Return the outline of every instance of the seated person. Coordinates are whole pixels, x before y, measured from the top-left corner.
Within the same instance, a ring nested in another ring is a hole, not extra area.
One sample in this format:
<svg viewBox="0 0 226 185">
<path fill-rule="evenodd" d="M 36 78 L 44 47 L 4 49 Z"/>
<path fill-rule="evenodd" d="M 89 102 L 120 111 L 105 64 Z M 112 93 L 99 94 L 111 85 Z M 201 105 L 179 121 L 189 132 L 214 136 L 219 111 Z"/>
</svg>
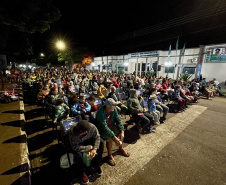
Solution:
<svg viewBox="0 0 226 185">
<path fill-rule="evenodd" d="M 96 105 L 95 100 L 96 99 L 92 96 L 90 96 L 87 100 L 89 104 L 91 107 L 90 113 L 91 112 L 96 112 L 98 109 L 98 105 Z"/>
<path fill-rule="evenodd" d="M 185 96 L 186 97 L 185 101 L 186 99 L 186 102 L 190 102 L 194 100 L 194 97 L 193 96 L 189 96 L 190 92 L 187 92 L 186 89 L 186 85 L 182 85 L 181 93 L 182 92 L 183 93 L 182 97 Z"/>
<path fill-rule="evenodd" d="M 116 80 L 111 81 L 113 82 L 113 86 L 117 88 L 119 88 L 119 85 L 116 81 Z"/>
<path fill-rule="evenodd" d="M 159 125 L 160 123 L 160 113 L 157 109 L 156 111 L 156 105 L 155 103 L 157 99 L 157 96 L 155 94 L 151 94 L 153 95 L 150 95 L 148 105 L 148 110 L 150 114 L 154 117 L 154 123 L 155 125 Z"/>
<path fill-rule="evenodd" d="M 111 94 L 111 90 L 112 84 L 108 84 L 107 87 L 107 96 L 108 96 L 110 92 Z"/>
<path fill-rule="evenodd" d="M 143 107 L 141 106 L 139 101 L 138 98 L 137 90 L 135 89 L 131 89 L 130 92 L 130 97 L 127 101 L 127 105 L 128 109 L 131 113 L 133 117 L 141 122 L 141 127 L 138 127 L 140 133 L 143 133 L 147 131 L 147 132 L 151 132 L 152 130 L 151 121 L 152 123 L 153 117 L 148 112 L 144 112 Z"/>
<path fill-rule="evenodd" d="M 156 83 L 155 88 L 158 89 L 156 90 L 160 92 L 162 89 L 162 85 L 160 84 L 160 80 L 157 80 Z"/>
<path fill-rule="evenodd" d="M 71 110 L 72 114 L 76 115 L 74 116 L 81 115 L 82 119 L 87 120 L 88 120 L 87 116 L 86 115 L 91 109 L 91 107 L 88 102 L 87 103 L 85 97 L 81 96 L 79 98 L 79 102 L 75 103 L 71 108 Z"/>
<path fill-rule="evenodd" d="M 128 158 L 130 154 L 122 147 L 122 143 L 124 138 L 124 127 L 122 123 L 119 115 L 117 112 L 116 108 L 115 108 L 118 103 L 119 102 L 115 102 L 112 98 L 110 98 L 106 100 L 105 105 L 100 108 L 97 112 L 96 116 L 97 120 L 98 129 L 102 138 L 106 140 L 106 144 L 108 155 L 109 164 L 112 166 L 116 166 L 116 163 L 113 156 L 112 155 L 112 148 L 113 140 L 118 147 L 119 145 L 119 150 L 122 154 L 124 156 Z"/>
<path fill-rule="evenodd" d="M 81 92 L 83 94 L 87 92 L 86 89 L 85 84 L 84 86 L 84 82 L 81 82 L 80 84 L 79 91 L 79 95 L 81 95 Z"/>
<path fill-rule="evenodd" d="M 166 119 L 167 114 L 169 111 L 169 107 L 167 107 L 164 103 L 163 105 L 162 100 L 157 91 L 155 88 L 151 89 L 151 94 L 155 94 L 157 97 L 157 99 L 155 103 L 156 105 L 156 109 L 160 112 L 160 116 L 163 111 L 163 116 L 164 117 L 160 118 L 160 123 L 164 123 L 164 122 Z"/>
<path fill-rule="evenodd" d="M 83 120 L 72 126 L 73 127 L 69 130 L 68 137 L 70 144 L 71 148 L 73 151 L 74 159 L 74 163 L 76 163 L 72 165 L 72 167 L 78 169 L 75 171 L 77 171 L 83 183 L 87 183 L 90 181 L 89 180 L 86 174 L 86 165 L 84 164 L 83 157 L 84 155 L 88 155 L 91 161 L 91 166 L 93 166 L 97 174 L 97 175 L 101 176 L 102 175 L 102 171 L 100 167 L 100 163 L 102 156 L 104 147 L 104 143 L 102 139 L 101 139 L 98 131 L 95 125 L 92 124 L 85 120 Z"/>
<path fill-rule="evenodd" d="M 71 93 L 70 95 L 69 93 L 68 102 L 69 107 L 71 107 L 76 103 L 78 102 L 78 97 L 76 93 Z"/>
<path fill-rule="evenodd" d="M 119 103 L 116 107 L 117 110 L 119 114 L 125 114 L 128 109 L 127 107 L 120 102 Z M 116 87 L 114 86 L 111 87 L 111 91 L 108 95 L 107 98 L 111 98 L 115 100 L 114 101 L 118 102 L 118 99 L 115 93 L 116 91 Z"/>
<path fill-rule="evenodd" d="M 64 95 L 58 93 L 58 89 L 57 87 L 53 87 L 50 89 L 50 93 L 48 95 L 47 94 L 45 98 L 45 102 L 47 113 L 50 117 L 52 120 L 55 112 L 55 107 L 57 103 L 57 99 L 62 99 L 60 98 L 64 99 Z"/>
<path fill-rule="evenodd" d="M 174 101 L 175 99 L 178 103 L 178 111 L 183 111 L 185 108 L 185 101 L 181 96 L 181 86 L 180 85 L 176 85 L 174 91 Z"/>
<path fill-rule="evenodd" d="M 61 120 L 62 119 L 67 118 L 67 119 L 69 118 L 70 110 L 67 104 L 64 103 L 64 99 L 58 99 L 55 107 L 55 113 L 53 123 L 57 123 L 56 122 Z"/>
<path fill-rule="evenodd" d="M 204 90 L 204 94 L 207 98 L 209 101 L 210 97 L 211 97 L 215 96 L 213 94 L 212 88 L 211 90 L 210 84 L 211 83 L 207 82 Z"/>
<path fill-rule="evenodd" d="M 224 96 L 220 91 L 219 87 L 215 84 L 214 83 L 213 88 L 215 91 L 214 96 Z"/>
<path fill-rule="evenodd" d="M 105 85 L 100 85 L 100 86 L 97 92 L 97 96 L 100 98 L 106 98 L 107 96 L 107 89 L 103 86 Z"/>
<path fill-rule="evenodd" d="M 45 96 L 49 94 L 50 91 L 49 86 L 47 83 L 39 92 L 37 96 L 38 101 L 40 101 L 44 103 L 45 97 Z"/>
<path fill-rule="evenodd" d="M 169 97 L 172 97 L 173 90 L 172 90 L 170 86 L 170 89 L 167 83 L 166 79 L 163 79 L 162 82 L 161 94 L 163 95 L 163 99 L 167 101 L 169 100 Z"/>
<path fill-rule="evenodd" d="M 73 92 L 71 93 L 75 92 L 75 87 L 72 80 L 71 82 L 70 80 L 70 84 L 68 88 L 69 92 Z"/>
<path fill-rule="evenodd" d="M 98 82 L 93 82 L 92 90 L 94 91 L 98 91 L 99 87 L 97 83 Z"/>
</svg>

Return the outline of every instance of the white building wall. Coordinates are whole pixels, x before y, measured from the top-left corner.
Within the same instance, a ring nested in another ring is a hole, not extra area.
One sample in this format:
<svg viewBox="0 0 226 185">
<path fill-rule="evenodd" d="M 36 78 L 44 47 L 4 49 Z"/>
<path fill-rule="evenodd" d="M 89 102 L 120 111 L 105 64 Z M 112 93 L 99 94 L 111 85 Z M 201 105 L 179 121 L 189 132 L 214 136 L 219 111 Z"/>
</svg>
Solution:
<svg viewBox="0 0 226 185">
<path fill-rule="evenodd" d="M 96 57 L 95 56 L 94 61 L 95 65 L 101 65 L 101 72 L 102 70 L 102 65 L 112 63 L 112 70 L 116 72 L 116 65 L 119 64 L 123 65 L 125 63 L 129 63 L 128 67 L 128 71 L 125 72 L 128 73 L 133 73 L 135 70 L 136 63 L 146 63 L 146 59 L 148 64 L 150 64 L 150 62 L 154 63 L 158 63 L 158 65 L 161 65 L 161 71 L 158 72 L 158 77 L 163 76 L 164 78 L 167 74 L 165 72 L 165 64 L 168 59 L 168 51 L 159 51 L 159 57 L 137 58 L 129 58 L 129 55 L 110 56 Z M 211 80 L 215 78 L 220 82 L 225 82 L 226 80 L 226 63 L 205 63 L 206 57 L 206 52 L 207 48 L 212 47 L 226 47 L 226 44 L 220 44 L 218 45 L 213 45 L 205 46 L 203 59 L 201 62 L 202 66 L 201 73 L 203 77 L 207 78 L 207 81 Z M 200 48 L 190 48 L 185 50 L 185 54 L 181 59 L 181 64 L 185 67 L 197 67 L 198 63 L 194 61 L 195 57 L 199 62 L 199 57 Z M 182 72 L 182 68 L 178 67 L 179 60 L 180 50 L 177 51 L 173 50 L 171 52 L 170 60 L 174 66 L 176 65 L 174 74 L 170 73 L 168 74 L 169 78 L 176 79 L 177 75 L 177 71 Z M 90 69 L 93 67 L 87 66 L 86 69 Z M 195 74 L 191 77 L 195 79 Z"/>
<path fill-rule="evenodd" d="M 204 54 L 205 53 L 203 58 L 202 65 L 201 73 L 203 78 L 206 78 L 207 81 L 209 81 L 215 78 L 221 83 L 225 83 L 226 79 L 226 63 L 205 63 L 206 58 L 206 54 L 207 48 L 213 47 L 212 48 L 222 47 L 226 47 L 226 44 L 220 44 L 218 45 L 209 45 L 205 46 L 204 50 Z"/>
</svg>

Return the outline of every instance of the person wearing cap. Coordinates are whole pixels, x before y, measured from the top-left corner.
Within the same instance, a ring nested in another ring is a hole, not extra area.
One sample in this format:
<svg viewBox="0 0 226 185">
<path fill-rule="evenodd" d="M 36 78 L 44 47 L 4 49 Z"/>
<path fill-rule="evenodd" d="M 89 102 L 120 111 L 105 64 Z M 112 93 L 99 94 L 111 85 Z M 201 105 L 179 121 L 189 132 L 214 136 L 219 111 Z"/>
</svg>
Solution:
<svg viewBox="0 0 226 185">
<path fill-rule="evenodd" d="M 105 101 L 105 105 L 100 108 L 97 112 L 96 116 L 98 129 L 102 138 L 106 141 L 106 145 L 108 153 L 109 164 L 112 166 L 116 165 L 116 163 L 112 155 L 112 150 L 111 152 L 113 141 L 118 147 L 119 145 L 119 150 L 122 154 L 124 156 L 128 158 L 130 154 L 122 147 L 122 143 L 124 138 L 124 127 L 122 123 L 119 115 L 116 109 L 116 107 L 119 103 L 120 102 L 115 102 L 113 98 L 109 98 Z"/>
<path fill-rule="evenodd" d="M 86 174 L 86 168 L 83 159 L 84 155 L 88 155 L 91 160 L 91 166 L 93 166 L 96 172 L 99 176 L 103 173 L 101 169 L 100 164 L 102 157 L 104 146 L 104 142 L 100 137 L 100 135 L 96 126 L 86 120 L 83 120 L 79 122 L 74 124 L 69 131 L 68 136 L 69 141 L 72 151 L 73 149 L 74 161 L 75 165 L 72 167 L 77 169 L 79 175 L 84 183 L 88 183 L 90 181 L 89 180 Z"/>
<path fill-rule="evenodd" d="M 163 103 L 161 98 L 159 94 L 159 92 L 157 92 L 157 89 L 153 88 L 151 90 L 151 95 L 154 94 L 157 96 L 157 100 L 155 101 L 156 109 L 160 112 L 160 116 L 163 111 L 163 116 L 164 117 L 160 118 L 160 123 L 164 123 L 164 122 L 166 119 L 167 114 L 169 111 L 169 107 L 168 107 L 164 104 Z"/>
<path fill-rule="evenodd" d="M 153 115 L 154 119 L 154 123 L 155 125 L 159 125 L 160 124 L 159 120 L 160 122 L 160 113 L 157 109 L 156 111 L 156 105 L 155 103 L 157 99 L 157 96 L 155 94 L 151 94 L 153 95 L 150 95 L 148 105 L 148 109 L 150 114 Z"/>
<path fill-rule="evenodd" d="M 142 133 L 146 131 L 150 133 L 152 130 L 152 124 L 153 116 L 149 114 L 151 113 L 145 112 L 144 112 L 143 108 L 140 104 L 139 100 L 138 99 L 138 94 L 136 89 L 130 89 L 129 95 L 130 93 L 130 97 L 127 101 L 127 105 L 128 109 L 131 113 L 134 118 L 138 120 L 140 120 L 141 124 L 141 128 L 139 128 L 139 132 Z"/>
</svg>

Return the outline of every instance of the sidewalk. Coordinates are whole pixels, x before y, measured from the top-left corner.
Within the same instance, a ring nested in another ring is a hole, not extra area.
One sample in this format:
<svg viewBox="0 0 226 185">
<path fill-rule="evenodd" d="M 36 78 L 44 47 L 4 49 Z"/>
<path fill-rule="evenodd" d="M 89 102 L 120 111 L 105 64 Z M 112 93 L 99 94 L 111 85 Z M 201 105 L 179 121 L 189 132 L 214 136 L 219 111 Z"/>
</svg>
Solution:
<svg viewBox="0 0 226 185">
<path fill-rule="evenodd" d="M 12 184 L 13 185 L 17 184 L 26 185 L 30 184 L 29 163 L 28 157 L 27 140 L 26 132 L 22 129 L 24 125 L 25 120 L 24 119 L 24 106 L 23 101 L 17 101 L 6 104 L 0 104 L 0 158 L 1 162 L 0 171 L 0 185 L 8 185 Z M 18 89 L 19 91 L 22 89 Z"/>
</svg>

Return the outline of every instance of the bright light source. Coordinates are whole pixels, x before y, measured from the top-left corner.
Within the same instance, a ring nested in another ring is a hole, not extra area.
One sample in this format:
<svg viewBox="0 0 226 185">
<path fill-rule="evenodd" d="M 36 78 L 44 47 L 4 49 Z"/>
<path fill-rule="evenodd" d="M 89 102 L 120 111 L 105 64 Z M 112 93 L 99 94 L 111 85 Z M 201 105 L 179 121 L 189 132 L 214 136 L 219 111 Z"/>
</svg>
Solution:
<svg viewBox="0 0 226 185">
<path fill-rule="evenodd" d="M 23 65 L 24 68 L 26 68 L 26 65 Z"/>
<path fill-rule="evenodd" d="M 29 65 L 27 66 L 30 68 L 33 66 Z"/>
<path fill-rule="evenodd" d="M 64 50 L 66 47 L 65 43 L 63 41 L 59 41 L 56 43 L 56 47 L 60 50 Z"/>
<path fill-rule="evenodd" d="M 19 66 L 20 67 L 22 67 L 21 63 Z"/>
<path fill-rule="evenodd" d="M 171 61 L 167 61 L 163 64 L 167 67 L 172 66 L 172 62 Z"/>
<path fill-rule="evenodd" d="M 40 53 L 40 56 L 43 57 L 45 56 L 44 53 Z"/>
<path fill-rule="evenodd" d="M 127 62 L 123 64 L 125 65 L 123 66 L 128 66 L 130 64 Z"/>
<path fill-rule="evenodd" d="M 92 66 L 95 66 L 95 63 L 91 63 Z"/>
</svg>

